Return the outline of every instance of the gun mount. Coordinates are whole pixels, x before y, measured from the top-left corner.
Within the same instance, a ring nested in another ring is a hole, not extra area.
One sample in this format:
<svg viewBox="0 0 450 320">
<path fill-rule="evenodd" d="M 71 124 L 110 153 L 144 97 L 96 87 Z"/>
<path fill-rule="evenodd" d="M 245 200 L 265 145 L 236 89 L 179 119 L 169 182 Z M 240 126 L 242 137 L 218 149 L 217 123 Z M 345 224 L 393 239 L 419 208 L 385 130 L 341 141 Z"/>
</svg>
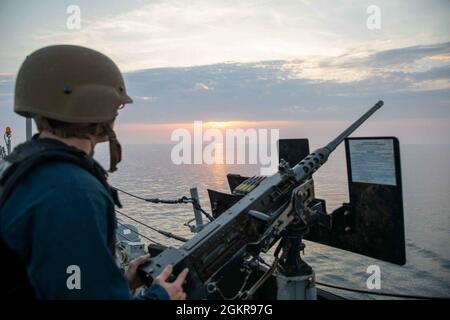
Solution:
<svg viewBox="0 0 450 320">
<path fill-rule="evenodd" d="M 216 285 L 221 274 L 229 265 L 238 261 L 244 274 L 243 285 L 236 297 L 244 298 L 252 295 L 278 267 L 285 276 L 301 276 L 311 273 L 311 269 L 300 259 L 299 252 L 304 246 L 302 241 L 312 229 L 317 242 L 326 243 L 337 242 L 336 247 L 343 246 L 333 234 L 333 214 L 327 215 L 324 201 L 315 198 L 312 176 L 327 160 L 329 156 L 346 138 L 384 104 L 381 100 L 330 143 L 308 155 L 291 169 L 287 161 L 280 160 L 279 171 L 271 176 L 246 178 L 235 175 L 229 180 L 233 195 L 220 194 L 214 191 L 209 191 L 215 219 L 203 227 L 201 231 L 179 248 L 169 247 L 139 269 L 149 283 L 160 274 L 165 266 L 171 263 L 174 267 L 174 274 L 178 274 L 185 266 L 190 269 L 185 286 L 188 299 L 201 299 L 220 290 Z M 260 260 L 260 253 L 269 251 L 278 241 L 279 243 L 275 251 L 275 259 L 271 267 L 254 281 L 250 289 L 243 291 L 252 274 Z M 280 250 L 284 253 L 279 257 Z"/>
</svg>

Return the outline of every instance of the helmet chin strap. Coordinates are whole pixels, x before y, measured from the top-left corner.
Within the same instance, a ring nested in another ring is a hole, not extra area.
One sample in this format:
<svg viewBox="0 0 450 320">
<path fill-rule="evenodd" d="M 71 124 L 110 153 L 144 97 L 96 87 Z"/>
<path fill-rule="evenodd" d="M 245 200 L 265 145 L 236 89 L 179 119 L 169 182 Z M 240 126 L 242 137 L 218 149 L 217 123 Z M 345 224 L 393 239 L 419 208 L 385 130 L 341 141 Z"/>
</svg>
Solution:
<svg viewBox="0 0 450 320">
<path fill-rule="evenodd" d="M 110 151 L 110 167 L 109 172 L 113 172 L 117 170 L 117 164 L 121 161 L 122 155 L 122 148 L 117 138 L 115 133 L 111 127 L 109 125 L 108 131 L 108 135 Z"/>
<path fill-rule="evenodd" d="M 117 164 L 121 161 L 122 155 L 122 150 L 121 146 L 113 129 L 113 125 L 114 121 L 98 124 L 100 127 L 96 129 L 96 133 L 81 133 L 80 131 L 86 130 L 86 127 L 81 127 L 81 130 L 75 131 L 78 129 L 74 127 L 65 128 L 72 130 L 70 135 L 66 132 L 62 130 L 52 128 L 46 121 L 42 121 L 40 130 L 47 130 L 54 136 L 62 138 L 74 137 L 85 140 L 89 141 L 90 147 L 89 153 L 87 150 L 83 149 L 88 155 L 92 157 L 94 156 L 94 152 L 95 146 L 98 141 L 95 139 L 97 134 L 101 135 L 102 143 L 105 136 L 106 136 L 109 142 L 110 156 L 110 165 L 109 172 L 113 172 L 117 170 Z"/>
<path fill-rule="evenodd" d="M 117 164 L 121 161 L 122 155 L 122 148 L 112 127 L 112 122 L 107 124 L 103 126 L 106 131 L 106 134 L 108 138 L 109 143 L 110 155 L 110 167 L 108 171 L 111 173 L 117 170 Z M 88 155 L 93 156 L 94 154 L 94 148 L 95 144 L 92 137 L 88 137 L 91 144 L 91 151 Z"/>
</svg>

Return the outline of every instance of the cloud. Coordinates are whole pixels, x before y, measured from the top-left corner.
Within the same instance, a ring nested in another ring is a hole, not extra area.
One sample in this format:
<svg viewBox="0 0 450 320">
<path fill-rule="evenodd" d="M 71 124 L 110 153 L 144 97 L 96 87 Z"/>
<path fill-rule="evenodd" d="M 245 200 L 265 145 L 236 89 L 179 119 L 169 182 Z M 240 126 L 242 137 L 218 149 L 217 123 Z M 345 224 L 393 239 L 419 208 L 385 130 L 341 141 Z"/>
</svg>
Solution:
<svg viewBox="0 0 450 320">
<path fill-rule="evenodd" d="M 426 58 L 428 59 L 433 57 L 440 56 L 446 54 L 448 55 L 450 51 L 450 42 L 445 42 L 447 43 L 443 43 L 428 45 L 420 45 L 403 48 L 400 48 L 382 51 L 376 53 L 371 57 L 370 62 L 373 66 L 379 67 L 383 67 L 397 65 L 401 65 L 410 64 L 419 60 Z"/>
<path fill-rule="evenodd" d="M 332 112 L 336 112 L 338 108 L 335 106 L 328 106 L 324 107 L 320 106 L 316 107 L 312 105 L 302 106 L 295 105 L 293 106 L 285 107 L 280 109 L 280 111 L 284 113 L 299 114 L 321 113 Z"/>
<path fill-rule="evenodd" d="M 392 49 L 392 52 L 386 51 L 377 61 L 388 63 L 397 63 L 399 54 L 395 47 L 415 44 L 418 39 L 433 41 L 447 31 L 440 26 L 435 26 L 432 19 L 427 15 L 420 25 L 399 24 L 389 12 L 403 11 L 405 4 L 380 1 L 379 5 L 383 10 L 383 20 L 389 26 L 379 32 L 374 32 L 366 28 L 367 3 L 342 1 L 338 5 L 322 1 L 311 2 L 291 0 L 281 2 L 252 0 L 248 1 L 197 0 L 189 1 L 167 0 L 165 1 L 154 1 L 117 14 L 106 14 L 85 18 L 84 14 L 90 10 L 89 6 L 81 6 L 82 20 L 82 28 L 76 31 L 42 26 L 31 32 L 32 38 L 28 41 L 40 46 L 57 43 L 69 43 L 83 45 L 95 48 L 111 56 L 126 71 L 167 66 L 174 67 L 212 64 L 227 61 L 239 61 L 244 62 L 281 59 L 290 60 L 307 56 L 319 56 L 337 57 L 342 55 L 350 49 L 359 46 L 372 50 L 381 50 Z M 426 45 L 407 52 L 411 59 L 419 55 L 441 50 Z M 417 12 L 416 4 L 410 4 L 409 9 Z M 435 21 L 441 21 L 439 14 L 435 14 Z M 439 5 L 430 6 L 435 10 L 440 10 Z M 420 37 L 416 34 L 420 31 Z"/>
<path fill-rule="evenodd" d="M 372 61 L 378 61 L 383 52 L 371 53 L 354 51 L 337 58 L 319 58 L 286 61 L 280 60 L 249 63 L 225 63 L 193 67 L 148 69 L 126 74 L 126 81 L 132 95 L 153 95 L 156 99 L 146 104 L 137 102 L 130 112 L 123 113 L 126 120 L 159 123 L 171 121 L 202 120 L 296 120 L 345 119 L 356 113 L 356 109 L 375 102 L 379 99 L 386 99 L 388 104 L 394 104 L 390 117 L 400 118 L 404 115 L 449 117 L 450 62 L 439 60 L 438 67 L 432 58 L 441 53 L 441 49 L 423 51 L 404 63 L 401 69 L 392 68 L 390 63 L 383 67 L 379 65 L 373 67 Z M 404 52 L 417 51 L 416 47 L 406 47 L 387 54 L 392 60 L 398 60 Z M 364 62 L 348 63 L 348 56 L 356 56 L 363 57 Z M 430 62 L 427 69 L 424 63 L 419 71 L 416 64 L 418 60 Z M 436 44 L 431 48 L 443 48 L 448 44 Z"/>
<path fill-rule="evenodd" d="M 314 57 L 310 59 L 295 60 L 288 64 L 285 64 L 285 68 L 291 72 L 291 77 L 296 78 L 306 78 L 320 80 L 332 80 L 340 82 L 351 82 L 377 77 L 384 78 L 402 74 L 404 76 L 409 73 L 428 75 L 431 69 L 435 76 L 443 78 L 448 77 L 448 69 L 450 62 L 450 42 L 430 45 L 425 45 L 406 47 L 375 52 L 374 50 L 363 47 L 352 48 L 338 57 Z"/>
<path fill-rule="evenodd" d="M 13 98 L 14 90 L 14 82 L 15 76 L 9 74 L 3 75 L 0 74 L 0 120 L 5 117 L 6 109 L 11 107 L 12 106 L 14 97 Z"/>
<path fill-rule="evenodd" d="M 223 63 L 189 67 L 148 69 L 124 73 L 128 92 L 134 99 L 134 103 L 120 111 L 120 122 L 122 130 L 132 139 L 133 134 L 141 134 L 144 130 L 155 132 L 167 123 L 188 123 L 195 120 L 218 121 L 274 122 L 279 121 L 318 123 L 322 121 L 348 121 L 355 118 L 381 98 L 386 103 L 382 110 L 374 116 L 375 121 L 394 121 L 400 124 L 409 119 L 442 119 L 440 132 L 445 131 L 445 122 L 450 126 L 450 62 L 444 59 L 433 59 L 442 56 L 442 49 L 447 43 L 430 46 L 434 50 L 424 50 L 419 54 L 416 47 L 406 47 L 387 54 L 392 61 L 398 61 L 404 52 L 416 52 L 399 68 L 394 68 L 390 62 L 383 66 L 371 63 L 383 56 L 383 52 L 371 52 L 363 50 L 353 50 L 337 58 L 319 57 L 308 59 L 262 61 L 249 63 Z M 0 76 L 0 109 L 2 122 L 18 124 L 22 122 L 12 112 L 14 76 Z M 354 60 L 349 64 L 349 56 L 363 58 L 365 63 Z M 419 61 L 422 68 L 416 68 Z"/>
</svg>

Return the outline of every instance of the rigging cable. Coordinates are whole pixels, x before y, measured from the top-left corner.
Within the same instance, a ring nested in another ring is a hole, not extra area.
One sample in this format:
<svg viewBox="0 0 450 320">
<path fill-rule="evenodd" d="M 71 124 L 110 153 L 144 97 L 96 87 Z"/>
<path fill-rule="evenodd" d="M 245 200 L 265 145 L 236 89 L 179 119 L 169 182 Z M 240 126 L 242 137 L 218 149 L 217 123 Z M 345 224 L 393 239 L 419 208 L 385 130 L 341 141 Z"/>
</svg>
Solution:
<svg viewBox="0 0 450 320">
<path fill-rule="evenodd" d="M 131 193 L 116 187 L 112 186 L 110 186 L 114 189 L 127 195 L 143 201 L 158 204 L 158 203 L 167 204 L 174 204 L 189 203 L 193 204 L 194 208 L 198 210 L 204 214 L 210 221 L 213 221 L 214 219 L 211 215 L 202 208 L 196 199 L 183 196 L 183 197 L 176 199 L 171 199 L 149 198 L 144 198 Z"/>
<path fill-rule="evenodd" d="M 192 200 L 194 200 L 193 204 L 195 208 L 196 209 L 203 213 L 208 219 L 209 221 L 213 221 L 214 219 L 209 213 L 205 211 L 195 199 Z"/>
<path fill-rule="evenodd" d="M 146 239 L 151 242 L 155 243 L 155 244 L 163 246 L 164 245 L 142 234 L 137 231 L 131 229 L 132 232 Z M 131 242 L 131 240 L 124 235 L 122 234 L 119 235 L 123 237 L 126 239 L 126 240 Z M 120 222 L 121 221 L 117 221 L 118 224 L 122 226 L 126 226 L 125 224 Z"/>
<path fill-rule="evenodd" d="M 144 223 L 116 209 L 116 212 L 139 224 L 148 228 L 165 236 L 168 238 L 171 238 L 177 240 L 181 242 L 186 242 L 189 240 L 185 238 L 171 233 L 163 230 L 160 230 Z"/>
<path fill-rule="evenodd" d="M 320 282 L 316 282 L 316 284 L 323 286 L 337 289 L 347 291 L 361 293 L 372 295 L 385 296 L 395 297 L 399 298 L 418 299 L 426 300 L 441 299 L 447 299 L 449 298 L 439 297 L 421 296 L 413 295 L 399 294 L 395 293 L 379 292 L 374 292 L 370 291 L 351 288 L 334 285 L 329 284 Z"/>
</svg>

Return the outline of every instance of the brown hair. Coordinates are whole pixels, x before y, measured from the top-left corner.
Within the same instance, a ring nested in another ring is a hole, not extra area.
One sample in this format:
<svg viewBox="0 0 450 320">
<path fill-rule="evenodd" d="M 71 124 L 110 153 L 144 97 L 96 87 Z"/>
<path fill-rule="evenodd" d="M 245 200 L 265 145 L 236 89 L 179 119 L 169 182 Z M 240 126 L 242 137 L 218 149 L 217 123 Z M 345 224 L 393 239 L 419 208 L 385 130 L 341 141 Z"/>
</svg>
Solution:
<svg viewBox="0 0 450 320">
<path fill-rule="evenodd" d="M 109 171 L 113 172 L 117 170 L 117 164 L 121 161 L 122 149 L 120 144 L 113 129 L 114 120 L 101 123 L 79 124 L 81 123 L 69 123 L 46 118 L 35 114 L 34 119 L 39 132 L 46 130 L 61 138 L 71 138 L 69 137 L 86 138 L 91 139 L 90 135 L 100 138 L 104 138 L 109 140 L 110 154 L 110 167 Z"/>
<path fill-rule="evenodd" d="M 75 123 L 69 123 L 51 119 L 36 115 L 34 118 L 38 131 L 41 132 L 45 130 L 49 131 L 59 137 L 64 138 L 76 137 L 81 138 L 85 138 L 90 135 L 97 137 L 108 137 L 109 131 L 112 126 L 112 122 L 100 123 L 85 124 Z"/>
</svg>

